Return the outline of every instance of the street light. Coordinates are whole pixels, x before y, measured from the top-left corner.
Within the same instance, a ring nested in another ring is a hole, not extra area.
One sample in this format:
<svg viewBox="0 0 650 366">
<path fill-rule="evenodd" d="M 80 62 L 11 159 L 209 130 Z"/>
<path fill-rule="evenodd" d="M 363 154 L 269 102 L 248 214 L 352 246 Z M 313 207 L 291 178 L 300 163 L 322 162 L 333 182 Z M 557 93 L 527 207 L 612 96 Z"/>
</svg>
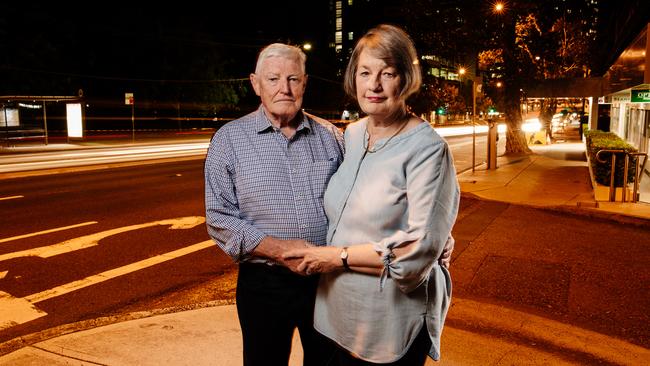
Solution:
<svg viewBox="0 0 650 366">
<path fill-rule="evenodd" d="M 494 4 L 494 11 L 497 13 L 501 13 L 504 9 L 505 7 L 503 3 L 499 2 L 498 2 Z"/>
<path fill-rule="evenodd" d="M 305 51 L 309 51 L 313 48 L 312 47 L 311 43 L 304 43 L 302 47 Z"/>
</svg>

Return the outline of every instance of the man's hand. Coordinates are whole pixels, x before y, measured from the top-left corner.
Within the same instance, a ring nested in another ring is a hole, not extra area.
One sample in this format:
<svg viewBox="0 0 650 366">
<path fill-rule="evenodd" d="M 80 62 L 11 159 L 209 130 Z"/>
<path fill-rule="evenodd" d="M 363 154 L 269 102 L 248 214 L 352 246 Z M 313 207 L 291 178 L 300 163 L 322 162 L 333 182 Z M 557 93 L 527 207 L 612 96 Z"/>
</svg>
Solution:
<svg viewBox="0 0 650 366">
<path fill-rule="evenodd" d="M 313 246 L 308 242 L 301 239 L 296 239 L 286 240 L 275 238 L 267 235 L 260 243 L 252 253 L 253 256 L 268 258 L 286 267 L 296 273 L 304 275 L 304 272 L 300 271 L 297 269 L 302 261 L 302 258 L 283 259 L 283 255 L 286 251 L 307 248 Z"/>
<path fill-rule="evenodd" d="M 325 247 L 315 247 L 291 250 L 287 252 L 282 256 L 288 260 L 299 260 L 300 262 L 296 269 L 301 273 L 308 275 L 319 273 L 326 273 L 340 270 L 342 266 L 342 262 L 340 258 L 341 248 L 332 246 L 327 246 Z"/>
<path fill-rule="evenodd" d="M 440 265 L 443 266 L 448 269 L 450 265 L 451 260 L 451 256 L 455 245 L 455 241 L 453 237 L 450 235 L 447 240 L 444 247 L 442 252 L 441 255 L 438 260 Z"/>
</svg>

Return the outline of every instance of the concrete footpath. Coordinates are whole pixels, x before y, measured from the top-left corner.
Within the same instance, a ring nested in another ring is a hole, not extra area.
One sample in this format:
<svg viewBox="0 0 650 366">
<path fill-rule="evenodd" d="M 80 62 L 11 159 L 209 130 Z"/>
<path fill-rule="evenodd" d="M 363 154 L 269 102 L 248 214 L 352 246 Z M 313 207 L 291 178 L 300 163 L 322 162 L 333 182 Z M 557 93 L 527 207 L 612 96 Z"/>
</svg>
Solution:
<svg viewBox="0 0 650 366">
<path fill-rule="evenodd" d="M 650 205 L 642 203 L 595 203 L 591 190 L 586 162 L 581 158 L 583 143 L 534 147 L 534 155 L 515 158 L 499 158 L 498 169 L 488 171 L 482 166 L 459 175 L 464 205 L 454 230 L 458 242 L 452 258 L 452 277 L 454 281 L 454 296 L 443 334 L 441 363 L 428 360 L 427 365 L 560 365 L 577 364 L 650 365 L 650 319 L 648 313 L 650 306 L 650 239 Z M 0 357 L 1 365 L 242 365 L 241 342 L 235 305 L 211 302 L 188 310 L 181 309 L 133 314 L 129 320 L 115 323 L 98 321 L 96 328 L 88 322 L 50 332 L 51 338 L 33 343 L 24 336 L 24 347 Z M 296 335 L 290 365 L 300 365 L 303 355 Z"/>
</svg>

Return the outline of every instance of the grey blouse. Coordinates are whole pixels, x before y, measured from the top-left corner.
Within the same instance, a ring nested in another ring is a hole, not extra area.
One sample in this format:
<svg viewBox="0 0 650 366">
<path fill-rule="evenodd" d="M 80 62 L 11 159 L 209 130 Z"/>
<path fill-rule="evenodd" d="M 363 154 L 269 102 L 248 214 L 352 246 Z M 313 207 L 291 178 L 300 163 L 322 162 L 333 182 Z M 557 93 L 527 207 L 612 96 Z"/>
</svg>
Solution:
<svg viewBox="0 0 650 366">
<path fill-rule="evenodd" d="M 352 272 L 339 272 L 322 275 L 315 306 L 315 328 L 353 354 L 367 361 L 379 363 L 394 362 L 403 356 L 423 326 L 427 328 L 433 344 L 428 355 L 437 360 L 440 356 L 440 338 L 451 295 L 451 278 L 446 268 L 440 266 L 437 261 L 447 240 L 451 240 L 451 230 L 457 215 L 460 194 L 451 153 L 447 144 L 428 123 L 423 123 L 390 139 L 378 140 L 373 147 L 374 153 L 367 153 L 364 147 L 367 136 L 365 132 L 367 118 L 348 126 L 345 134 L 346 152 L 343 163 L 332 177 L 324 196 L 325 208 L 329 221 L 327 244 L 340 247 L 371 243 L 383 259 L 385 266 L 381 277 Z M 395 259 L 391 249 L 415 241 L 415 249 L 399 259 Z"/>
</svg>

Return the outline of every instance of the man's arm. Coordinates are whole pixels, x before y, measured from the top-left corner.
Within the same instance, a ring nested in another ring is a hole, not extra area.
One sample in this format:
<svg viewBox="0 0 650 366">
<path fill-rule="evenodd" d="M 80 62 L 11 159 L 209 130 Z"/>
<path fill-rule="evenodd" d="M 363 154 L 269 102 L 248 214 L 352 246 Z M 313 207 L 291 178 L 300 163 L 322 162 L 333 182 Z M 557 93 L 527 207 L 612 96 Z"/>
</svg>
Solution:
<svg viewBox="0 0 650 366">
<path fill-rule="evenodd" d="M 205 164 L 205 193 L 206 221 L 208 233 L 221 249 L 237 263 L 247 258 L 264 238 L 266 234 L 256 228 L 244 219 L 240 210 L 235 183 L 236 171 L 234 162 L 233 149 L 228 133 L 227 125 L 216 133 L 211 142 L 208 151 Z"/>
<path fill-rule="evenodd" d="M 448 269 L 450 265 L 451 260 L 451 256 L 455 246 L 455 239 L 450 235 L 447 240 L 447 241 L 439 258 L 439 264 L 444 267 Z"/>
<path fill-rule="evenodd" d="M 294 271 L 300 261 L 296 260 L 284 260 L 281 255 L 284 250 L 291 249 L 304 248 L 310 245 L 306 240 L 283 240 L 267 235 L 243 219 L 237 198 L 235 180 L 236 173 L 233 162 L 232 149 L 226 130 L 222 128 L 214 137 L 207 154 L 205 166 L 205 190 L 206 222 L 209 235 L 225 253 L 238 262 L 250 257 L 257 257 L 266 258 L 283 265 Z"/>
</svg>

